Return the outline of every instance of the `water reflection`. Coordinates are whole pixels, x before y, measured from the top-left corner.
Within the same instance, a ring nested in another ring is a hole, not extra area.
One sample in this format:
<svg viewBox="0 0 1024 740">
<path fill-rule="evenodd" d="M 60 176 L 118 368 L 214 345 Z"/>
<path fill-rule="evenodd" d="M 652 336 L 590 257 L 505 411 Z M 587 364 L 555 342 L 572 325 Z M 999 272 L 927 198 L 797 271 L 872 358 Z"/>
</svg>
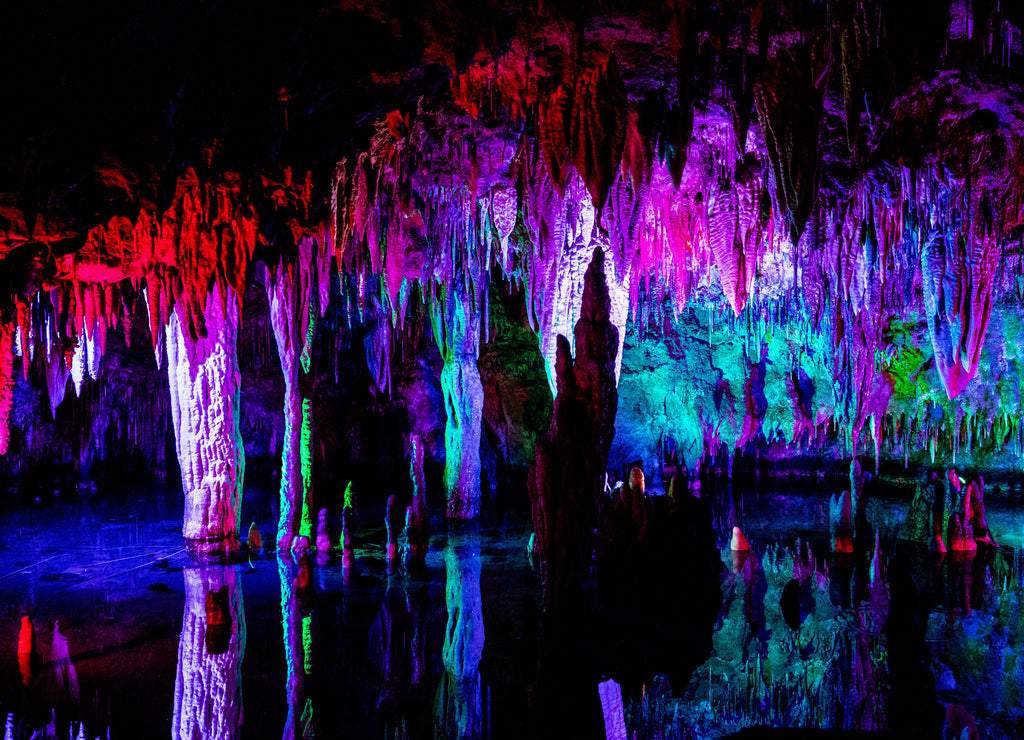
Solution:
<svg viewBox="0 0 1024 740">
<path fill-rule="evenodd" d="M 608 727 L 629 737 L 722 737 L 752 726 L 798 726 L 870 731 L 945 727 L 945 736 L 1019 737 L 1024 721 L 1024 635 L 1018 553 L 1006 546 L 940 554 L 896 540 L 880 516 L 869 519 L 880 536 L 850 553 L 830 553 L 826 501 L 791 497 L 761 525 L 752 496 L 744 509 L 724 501 L 717 525 L 720 607 L 709 624 L 702 616 L 706 598 L 691 563 L 708 548 L 698 536 L 708 523 L 693 501 L 677 501 L 675 515 L 654 502 L 647 518 L 648 538 L 602 543 L 588 612 L 555 624 L 542 613 L 539 575 L 529 567 L 525 527 L 434 533 L 422 572 L 389 571 L 383 511 L 378 530 L 356 539 L 354 564 L 345 569 L 340 556 L 293 559 L 293 555 L 231 566 L 192 566 L 181 558 L 99 552 L 96 566 L 109 563 L 101 581 L 79 583 L 62 560 L 47 560 L 32 571 L 12 562 L 0 598 L 10 606 L 2 624 L 8 639 L 0 702 L 16 715 L 15 740 L 53 724 L 65 738 L 71 722 L 85 721 L 87 736 L 132 736 L 190 738 L 470 738 L 602 736 Z M 671 670 L 708 639 L 697 667 L 672 677 Z M 750 551 L 727 548 L 733 525 L 749 537 Z M 22 618 L 28 613 L 35 634 L 19 649 Z M 785 527 L 796 518 L 817 526 L 817 535 Z M 632 514 L 619 530 L 634 532 Z"/>
<path fill-rule="evenodd" d="M 241 589 L 234 566 L 200 566 L 183 569 L 185 604 L 179 645 L 172 720 L 172 739 L 177 740 L 231 740 L 239 737 L 243 721 L 241 670 L 246 638 L 245 618 Z"/>
<path fill-rule="evenodd" d="M 299 556 L 297 566 L 289 552 L 279 553 L 277 563 L 281 589 L 281 618 L 286 670 L 285 687 L 287 714 L 282 737 L 286 740 L 315 737 L 313 702 L 305 693 L 305 683 L 313 671 L 314 638 L 313 633 L 313 605 L 315 596 L 312 575 L 312 565 L 308 555 Z"/>
<path fill-rule="evenodd" d="M 441 736 L 462 740 L 484 737 L 485 721 L 483 703 L 484 689 L 480 678 L 479 667 L 484 648 L 485 635 L 480 581 L 481 573 L 480 544 L 476 534 L 464 534 L 450 538 L 445 548 L 447 622 L 442 657 L 445 672 L 437 689 L 434 707 L 436 727 Z"/>
</svg>

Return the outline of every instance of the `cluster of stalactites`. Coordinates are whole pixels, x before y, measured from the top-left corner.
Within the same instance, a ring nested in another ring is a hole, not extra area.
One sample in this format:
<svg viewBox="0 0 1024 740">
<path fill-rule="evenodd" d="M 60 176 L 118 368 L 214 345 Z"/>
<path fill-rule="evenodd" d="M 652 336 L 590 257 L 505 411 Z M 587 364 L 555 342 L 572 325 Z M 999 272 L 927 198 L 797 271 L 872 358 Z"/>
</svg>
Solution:
<svg viewBox="0 0 1024 740">
<path fill-rule="evenodd" d="M 442 353 L 471 351 L 475 358 L 479 351 L 479 321 L 474 318 L 482 315 L 486 326 L 491 262 L 508 259 L 508 243 L 514 221 L 514 201 L 499 187 L 476 200 L 466 184 L 447 187 L 418 180 L 414 173 L 407 178 L 398 163 L 404 160 L 399 142 L 390 141 L 391 149 L 372 157 L 364 153 L 351 166 L 343 161 L 336 171 L 332 205 L 332 229 L 335 234 L 335 252 L 340 269 L 355 275 L 356 307 L 360 320 L 368 325 L 367 362 L 380 389 L 390 388 L 390 355 L 396 331 L 404 322 L 412 291 L 418 288 L 430 315 L 434 336 Z M 371 284 L 380 287 L 377 293 L 370 293 Z"/>
<path fill-rule="evenodd" d="M 177 302 L 183 305 L 181 316 L 185 330 L 194 342 L 207 331 L 203 321 L 207 301 L 216 286 L 222 301 L 236 300 L 241 314 L 248 262 L 255 247 L 258 220 L 242 200 L 240 184 L 236 175 L 226 175 L 217 183 L 199 181 L 193 170 L 179 177 L 174 202 L 159 218 L 143 210 L 133 232 L 136 259 L 142 261 L 146 278 L 146 297 L 154 349 L 159 353 L 160 339 Z"/>
<path fill-rule="evenodd" d="M 149 327 L 158 365 L 163 355 L 163 334 L 177 303 L 181 303 L 185 331 L 194 342 L 207 332 L 203 320 L 207 300 L 216 287 L 222 301 L 237 301 L 240 310 L 248 263 L 255 245 L 257 219 L 243 203 L 239 176 L 228 172 L 216 182 L 202 182 L 191 168 L 178 178 L 174 203 L 161 215 L 142 207 L 136 221 L 118 215 L 88 231 L 83 248 L 58 259 L 54 286 L 14 299 L 13 315 L 4 321 L 0 346 L 0 389 L 13 386 L 13 357 L 22 356 L 22 370 L 27 379 L 30 364 L 41 358 L 53 416 L 64 397 L 67 380 L 70 376 L 79 395 L 86 377 L 97 380 L 109 330 L 123 329 L 126 346 L 131 346 L 136 299 L 144 299 L 149 313 Z M 10 390 L 0 392 L 0 438 L 4 452 L 9 434 Z"/>
</svg>

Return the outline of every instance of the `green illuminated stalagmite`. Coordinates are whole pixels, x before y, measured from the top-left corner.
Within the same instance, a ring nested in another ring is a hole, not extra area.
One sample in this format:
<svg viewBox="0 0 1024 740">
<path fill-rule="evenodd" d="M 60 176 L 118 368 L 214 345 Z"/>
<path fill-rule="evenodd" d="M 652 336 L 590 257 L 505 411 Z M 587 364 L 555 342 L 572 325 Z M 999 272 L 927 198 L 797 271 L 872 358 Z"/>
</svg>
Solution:
<svg viewBox="0 0 1024 740">
<path fill-rule="evenodd" d="M 320 269 L 320 249 L 315 239 L 304 239 L 298 244 L 296 258 L 293 263 L 283 262 L 268 273 L 266 288 L 270 305 L 273 328 L 284 378 L 284 414 L 285 428 L 281 466 L 280 509 L 277 543 L 280 549 L 308 547 L 315 534 L 314 509 L 312 499 L 312 409 L 308 376 L 311 364 L 311 349 L 321 304 L 325 302 L 322 295 Z"/>
</svg>

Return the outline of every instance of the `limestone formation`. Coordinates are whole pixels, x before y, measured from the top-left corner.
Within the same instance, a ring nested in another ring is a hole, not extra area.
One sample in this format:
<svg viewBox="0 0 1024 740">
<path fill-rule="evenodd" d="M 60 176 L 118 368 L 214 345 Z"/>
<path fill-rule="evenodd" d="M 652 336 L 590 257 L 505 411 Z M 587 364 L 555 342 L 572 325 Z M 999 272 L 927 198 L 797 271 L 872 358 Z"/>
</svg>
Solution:
<svg viewBox="0 0 1024 740">
<path fill-rule="evenodd" d="M 217 287 L 208 295 L 204 312 L 205 334 L 194 338 L 185 322 L 188 318 L 180 305 L 171 316 L 167 327 L 166 348 L 173 424 L 185 498 L 183 535 L 189 552 L 206 555 L 230 552 L 239 549 L 239 518 L 245 465 L 245 456 L 239 425 L 241 391 L 236 346 L 239 315 L 237 303 Z"/>
</svg>

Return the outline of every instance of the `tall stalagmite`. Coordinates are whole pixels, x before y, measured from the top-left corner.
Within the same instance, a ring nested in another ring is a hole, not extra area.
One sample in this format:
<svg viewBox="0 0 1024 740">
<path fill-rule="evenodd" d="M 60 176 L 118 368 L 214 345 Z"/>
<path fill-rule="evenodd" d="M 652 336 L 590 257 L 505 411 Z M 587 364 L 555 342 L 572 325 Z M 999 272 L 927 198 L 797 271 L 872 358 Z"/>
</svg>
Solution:
<svg viewBox="0 0 1024 740">
<path fill-rule="evenodd" d="M 312 442 L 312 425 L 309 383 L 306 379 L 310 369 L 312 344 L 319 310 L 318 245 L 314 239 L 303 239 L 297 246 L 297 259 L 292 262 L 283 262 L 269 272 L 266 285 L 274 334 L 284 380 L 284 409 L 285 429 L 281 462 L 280 507 L 277 542 L 280 549 L 289 550 L 295 537 L 303 536 L 312 540 L 314 536 L 310 446 Z"/>
<path fill-rule="evenodd" d="M 205 336 L 191 337 L 182 316 L 182 303 L 177 305 L 169 320 L 166 341 L 172 417 L 185 499 L 183 535 L 187 549 L 194 554 L 217 554 L 239 549 L 239 520 L 244 473 L 245 455 L 239 428 L 240 380 L 236 347 L 239 318 L 236 297 L 223 295 L 218 285 L 208 295 L 204 312 Z"/>
<path fill-rule="evenodd" d="M 590 572 L 598 498 L 603 490 L 608 453 L 612 441 L 618 397 L 615 379 L 615 363 L 619 338 L 617 329 L 609 320 L 610 304 L 604 269 L 604 252 L 598 247 L 586 272 L 581 317 L 575 326 L 576 358 L 571 357 L 568 339 L 559 335 L 557 362 L 558 393 L 550 429 L 537 446 L 536 460 L 529 477 L 533 519 L 540 551 L 545 602 L 548 607 L 571 611 L 582 606 L 582 581 Z"/>
<path fill-rule="evenodd" d="M 474 519 L 480 513 L 480 452 L 481 430 L 484 395 L 477 363 L 480 327 L 480 316 L 474 311 L 456 312 L 454 325 L 445 350 L 441 381 L 447 415 L 445 432 L 446 454 L 444 479 L 447 495 L 447 516 L 453 519 Z"/>
</svg>

